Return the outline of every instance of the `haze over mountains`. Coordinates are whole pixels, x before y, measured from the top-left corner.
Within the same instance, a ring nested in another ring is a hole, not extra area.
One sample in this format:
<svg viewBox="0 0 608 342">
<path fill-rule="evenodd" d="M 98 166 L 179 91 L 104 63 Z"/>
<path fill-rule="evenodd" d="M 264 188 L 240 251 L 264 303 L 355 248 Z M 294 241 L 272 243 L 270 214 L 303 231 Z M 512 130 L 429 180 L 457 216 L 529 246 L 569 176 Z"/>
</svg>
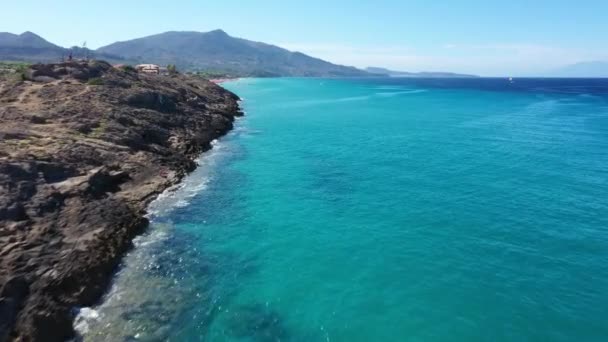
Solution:
<svg viewBox="0 0 608 342">
<path fill-rule="evenodd" d="M 72 48 L 75 58 L 86 55 L 116 63 L 153 63 L 163 65 L 174 64 L 183 70 L 208 70 L 231 73 L 240 76 L 299 76 L 344 77 L 371 76 L 366 72 L 353 67 L 338 65 L 297 52 L 292 52 L 276 46 L 232 37 L 221 30 L 206 32 L 168 32 L 108 45 L 93 51 L 80 48 Z M 67 56 L 70 50 L 53 44 L 30 32 L 18 35 L 9 33 L 0 33 L 0 60 L 43 62 L 55 61 Z"/>
<path fill-rule="evenodd" d="M 553 77 L 570 77 L 601 78 L 608 78 L 608 61 L 590 61 L 588 62 L 583 62 L 577 63 L 560 68 L 552 71 L 546 76 Z"/>
<path fill-rule="evenodd" d="M 378 67 L 367 67 L 365 70 L 370 73 L 377 74 L 383 74 L 388 75 L 392 77 L 398 77 L 421 78 L 475 78 L 480 76 L 475 75 L 465 74 L 460 74 L 448 72 L 409 72 L 389 70 L 389 69 Z"/>
</svg>

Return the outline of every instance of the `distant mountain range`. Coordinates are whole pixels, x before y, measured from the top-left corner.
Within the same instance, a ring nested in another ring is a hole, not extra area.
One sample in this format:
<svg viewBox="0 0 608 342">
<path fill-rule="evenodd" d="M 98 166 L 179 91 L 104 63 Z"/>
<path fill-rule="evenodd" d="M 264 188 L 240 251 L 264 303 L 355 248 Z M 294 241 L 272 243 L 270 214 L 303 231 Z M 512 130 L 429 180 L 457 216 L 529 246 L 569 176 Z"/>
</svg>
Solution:
<svg viewBox="0 0 608 342">
<path fill-rule="evenodd" d="M 31 32 L 26 32 L 19 35 L 8 33 L 0 33 L 0 60 L 39 62 L 56 61 L 68 55 L 70 51 L 78 58 L 87 55 L 92 58 L 103 59 L 115 63 L 152 63 L 164 65 L 175 64 L 182 70 L 196 71 L 201 70 L 230 73 L 239 76 L 307 76 L 330 77 L 361 77 L 370 76 L 368 72 L 352 67 L 338 65 L 297 52 L 292 52 L 276 46 L 232 37 L 221 30 L 206 32 L 169 32 L 112 44 L 93 50 L 78 48 L 67 49 L 51 43 Z"/>
<path fill-rule="evenodd" d="M 0 32 L 0 60 L 9 61 L 44 62 L 55 62 L 68 56 L 70 52 L 76 57 L 90 56 L 92 58 L 104 59 L 113 62 L 123 62 L 126 60 L 122 57 L 98 52 L 84 48 L 76 47 L 69 49 L 51 43 L 39 36 L 29 31 L 18 35 L 10 33 Z"/>
<path fill-rule="evenodd" d="M 608 78 L 608 61 L 591 61 L 587 62 L 583 62 L 570 65 L 552 71 L 546 76 L 553 77 L 570 77 L 599 78 Z"/>
<path fill-rule="evenodd" d="M 60 58 L 65 49 L 47 41 L 35 34 L 30 32 L 25 32 L 19 35 L 4 32 L 0 32 L 0 57 L 4 60 L 17 60 L 34 61 Z"/>
<path fill-rule="evenodd" d="M 379 67 L 367 67 L 365 70 L 370 73 L 387 75 L 393 77 L 398 77 L 421 78 L 476 78 L 480 76 L 465 74 L 460 74 L 448 72 L 418 72 L 414 73 L 410 72 L 398 71 L 391 70 Z"/>
<path fill-rule="evenodd" d="M 480 76 L 447 72 L 412 72 L 396 71 L 378 67 L 369 67 L 363 70 L 352 67 L 335 64 L 297 52 L 293 52 L 273 45 L 232 37 L 221 29 L 208 32 L 183 32 L 173 31 L 112 44 L 93 50 L 79 47 L 65 48 L 54 44 L 31 32 L 19 34 L 0 32 L 0 61 L 53 62 L 66 58 L 71 52 L 76 59 L 86 57 L 105 60 L 112 63 L 138 64 L 143 63 L 153 63 L 162 65 L 175 64 L 180 70 L 210 72 L 214 74 L 229 74 L 235 76 L 263 76 L 359 77 L 382 76 L 418 78 L 472 78 Z M 545 77 L 608 77 L 608 61 L 589 61 L 566 66 L 544 74 Z"/>
<path fill-rule="evenodd" d="M 112 44 L 98 49 L 99 52 L 123 56 L 131 60 L 142 62 L 146 61 L 159 64 L 176 64 L 184 69 L 201 70 L 218 70 L 235 72 L 239 74 L 250 74 L 256 76 L 367 76 L 367 73 L 353 67 L 338 65 L 297 52 L 292 52 L 276 46 L 232 37 L 220 29 L 206 33 L 196 32 L 168 32 L 132 40 Z"/>
</svg>

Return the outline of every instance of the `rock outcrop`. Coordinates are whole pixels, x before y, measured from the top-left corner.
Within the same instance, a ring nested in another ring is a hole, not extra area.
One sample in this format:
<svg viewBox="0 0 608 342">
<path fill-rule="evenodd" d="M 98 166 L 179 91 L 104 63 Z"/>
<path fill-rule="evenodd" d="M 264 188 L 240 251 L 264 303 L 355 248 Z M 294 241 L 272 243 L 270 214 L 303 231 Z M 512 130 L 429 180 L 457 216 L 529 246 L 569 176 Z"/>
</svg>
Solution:
<svg viewBox="0 0 608 342">
<path fill-rule="evenodd" d="M 132 238 L 146 228 L 145 207 L 156 195 L 177 182 L 196 166 L 194 159 L 202 152 L 210 148 L 210 142 L 230 130 L 235 116 L 241 115 L 235 95 L 205 80 L 184 75 L 164 76 L 141 75 L 129 69 L 116 69 L 103 61 L 34 65 L 23 74 L 24 81 L 0 85 L 0 340 L 39 341 L 60 341 L 73 337 L 72 308 L 91 305 L 103 294 L 122 254 L 129 248 Z"/>
</svg>

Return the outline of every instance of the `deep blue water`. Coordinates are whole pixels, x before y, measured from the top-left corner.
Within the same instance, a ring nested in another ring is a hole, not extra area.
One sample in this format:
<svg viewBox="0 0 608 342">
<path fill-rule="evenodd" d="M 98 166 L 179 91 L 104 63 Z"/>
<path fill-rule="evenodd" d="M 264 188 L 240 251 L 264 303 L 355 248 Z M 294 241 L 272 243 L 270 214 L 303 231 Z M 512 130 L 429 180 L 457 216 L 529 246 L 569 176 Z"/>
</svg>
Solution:
<svg viewBox="0 0 608 342">
<path fill-rule="evenodd" d="M 526 92 L 537 93 L 585 95 L 608 96 L 608 78 L 602 78 L 588 79 L 582 78 L 517 78 L 510 81 L 504 78 L 455 78 L 451 79 L 441 78 L 413 78 L 409 79 L 399 78 L 366 78 L 357 80 L 348 80 L 351 82 L 358 82 L 370 84 L 376 84 L 384 86 L 388 85 L 420 87 L 425 87 L 437 89 L 467 89 L 483 91 L 492 91 L 516 93 Z"/>
<path fill-rule="evenodd" d="M 247 116 L 237 122 L 236 129 L 201 158 L 201 167 L 188 178 L 180 190 L 166 194 L 150 207 L 152 228 L 136 241 L 138 247 L 127 256 L 110 293 L 98 307 L 84 310 L 78 325 L 87 340 L 272 341 L 606 341 L 608 335 L 608 80 L 556 79 L 383 79 L 243 79 L 224 85 L 242 97 Z"/>
</svg>

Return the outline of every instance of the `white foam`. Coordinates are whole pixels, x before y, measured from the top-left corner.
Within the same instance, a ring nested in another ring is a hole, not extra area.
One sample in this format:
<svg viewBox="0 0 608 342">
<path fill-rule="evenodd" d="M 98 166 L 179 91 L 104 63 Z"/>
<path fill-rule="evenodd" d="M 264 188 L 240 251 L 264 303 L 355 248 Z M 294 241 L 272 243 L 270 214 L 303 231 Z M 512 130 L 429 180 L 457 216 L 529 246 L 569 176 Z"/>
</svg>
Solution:
<svg viewBox="0 0 608 342">
<path fill-rule="evenodd" d="M 214 164 L 224 151 L 224 145 L 216 139 L 211 142 L 212 149 L 195 160 L 197 164 L 197 169 L 192 173 L 184 178 L 182 182 L 166 190 L 162 193 L 153 201 L 149 204 L 147 217 L 152 217 L 162 215 L 166 215 L 176 208 L 182 208 L 188 206 L 193 198 L 205 190 L 210 182 Z"/>
<path fill-rule="evenodd" d="M 101 317 L 98 311 L 88 307 L 85 307 L 77 309 L 77 313 L 74 322 L 74 328 L 78 334 L 82 335 L 87 333 L 89 329 L 89 323 L 94 320 L 97 320 Z"/>
<path fill-rule="evenodd" d="M 136 248 L 139 247 L 145 247 L 151 245 L 155 243 L 163 240 L 169 237 L 168 233 L 166 231 L 158 230 L 154 230 L 149 234 L 136 237 L 133 241 L 133 243 Z"/>
</svg>

